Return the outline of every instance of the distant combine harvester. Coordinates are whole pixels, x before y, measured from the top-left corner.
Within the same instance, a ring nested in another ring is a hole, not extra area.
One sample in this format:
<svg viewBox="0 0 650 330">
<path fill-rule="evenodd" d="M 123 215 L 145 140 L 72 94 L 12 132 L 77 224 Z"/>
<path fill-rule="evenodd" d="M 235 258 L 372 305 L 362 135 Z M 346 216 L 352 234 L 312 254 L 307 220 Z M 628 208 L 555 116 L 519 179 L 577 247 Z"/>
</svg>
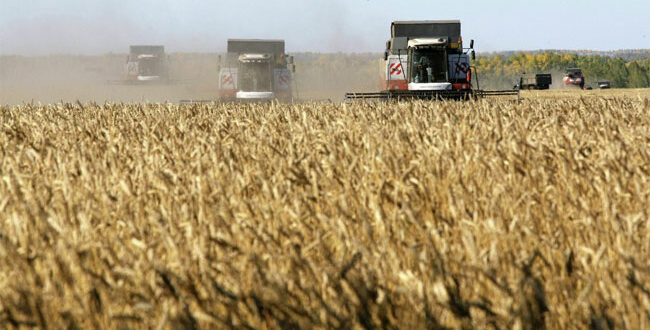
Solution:
<svg viewBox="0 0 650 330">
<path fill-rule="evenodd" d="M 568 68 L 565 72 L 565 74 L 563 78 L 563 81 L 566 87 L 572 87 L 570 86 L 579 87 L 582 89 L 586 88 L 585 87 L 585 80 L 581 69 L 579 68 Z"/>
<path fill-rule="evenodd" d="M 224 60 L 222 60 L 219 72 L 219 96 L 222 101 L 261 101 L 277 99 L 283 101 L 292 100 L 295 68 L 293 57 L 285 54 L 285 40 L 245 39 L 228 39 L 227 44 L 227 53 Z"/>
<path fill-rule="evenodd" d="M 169 66 L 168 57 L 165 53 L 164 46 L 160 45 L 131 45 L 129 54 L 126 59 L 123 72 L 124 76 L 123 80 L 113 81 L 109 81 L 109 83 L 118 84 L 155 84 L 159 83 L 166 84 L 171 82 L 169 78 Z"/>
</svg>

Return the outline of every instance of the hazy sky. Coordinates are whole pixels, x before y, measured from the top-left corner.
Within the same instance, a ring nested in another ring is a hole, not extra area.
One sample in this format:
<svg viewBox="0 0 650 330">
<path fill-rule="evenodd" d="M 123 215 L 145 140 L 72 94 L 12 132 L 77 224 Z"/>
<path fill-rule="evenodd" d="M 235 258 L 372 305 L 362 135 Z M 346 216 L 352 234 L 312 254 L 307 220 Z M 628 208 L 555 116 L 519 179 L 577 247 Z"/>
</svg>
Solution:
<svg viewBox="0 0 650 330">
<path fill-rule="evenodd" d="M 164 44 L 169 52 L 206 51 L 224 51 L 227 38 L 281 38 L 286 40 L 288 51 L 348 52 L 353 51 L 383 51 L 385 40 L 389 38 L 390 22 L 394 20 L 435 19 L 461 19 L 464 40 L 475 39 L 477 51 L 549 49 L 595 49 L 600 50 L 650 48 L 650 0 L 545 0 L 532 2 L 508 0 L 489 1 L 481 0 L 442 1 L 430 0 L 263 0 L 236 1 L 169 0 L 0 0 L 0 54 L 44 54 L 51 53 L 96 54 L 111 52 L 127 53 L 129 44 Z"/>
</svg>

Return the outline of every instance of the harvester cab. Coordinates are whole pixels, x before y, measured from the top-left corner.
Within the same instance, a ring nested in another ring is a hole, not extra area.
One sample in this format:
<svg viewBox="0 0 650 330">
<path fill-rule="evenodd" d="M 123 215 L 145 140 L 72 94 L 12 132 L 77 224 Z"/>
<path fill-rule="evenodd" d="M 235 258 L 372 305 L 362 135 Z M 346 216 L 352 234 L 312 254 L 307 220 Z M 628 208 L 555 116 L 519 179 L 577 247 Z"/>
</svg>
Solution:
<svg viewBox="0 0 650 330">
<path fill-rule="evenodd" d="M 164 81 L 168 80 L 168 67 L 167 58 L 164 50 L 164 46 L 152 45 L 135 45 L 130 47 L 130 52 L 127 58 L 125 70 L 126 72 L 126 80 L 132 82 L 141 82 Z"/>
<path fill-rule="evenodd" d="M 419 38 L 408 40 L 408 52 L 409 66 L 411 69 L 408 74 L 408 90 L 471 90 L 471 71 L 469 55 L 456 48 L 450 48 L 448 39 L 444 37 L 438 38 Z"/>
<path fill-rule="evenodd" d="M 285 45 L 283 40 L 237 39 L 228 39 L 228 50 L 225 61 L 221 67 L 219 80 L 220 98 L 223 100 L 262 101 L 276 99 L 289 101 L 292 97 L 292 84 L 295 67 L 292 56 L 285 55 Z"/>
<path fill-rule="evenodd" d="M 474 44 L 472 39 L 469 48 L 464 48 L 460 31 L 460 20 L 443 20 L 439 21 L 396 21 L 391 24 L 391 39 L 387 41 L 384 56 L 386 64 L 384 91 L 372 93 L 346 93 L 346 99 L 365 98 L 387 99 L 392 98 L 423 98 L 427 99 L 441 98 L 466 99 L 472 97 L 491 95 L 519 95 L 511 91 L 480 91 L 478 84 L 473 85 L 473 68 L 469 59 L 475 59 Z"/>
<path fill-rule="evenodd" d="M 448 42 L 446 38 L 437 38 L 432 39 L 412 39 L 408 41 L 408 55 L 410 69 L 408 76 L 408 90 L 451 90 L 452 86 L 449 80 L 449 72 L 446 65 L 448 61 L 447 56 L 446 46 Z"/>
<path fill-rule="evenodd" d="M 274 98 L 273 86 L 271 77 L 273 73 L 272 60 L 272 54 L 243 54 L 238 57 L 239 71 L 241 75 L 239 82 L 239 89 L 236 94 L 236 98 L 241 99 L 256 99 L 265 100 Z"/>
</svg>

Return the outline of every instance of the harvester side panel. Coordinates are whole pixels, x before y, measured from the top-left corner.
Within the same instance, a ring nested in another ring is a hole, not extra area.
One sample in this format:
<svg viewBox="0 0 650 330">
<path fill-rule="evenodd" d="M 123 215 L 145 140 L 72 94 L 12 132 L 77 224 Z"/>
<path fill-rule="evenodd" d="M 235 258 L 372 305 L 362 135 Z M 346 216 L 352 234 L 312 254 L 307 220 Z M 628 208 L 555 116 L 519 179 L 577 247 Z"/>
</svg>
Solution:
<svg viewBox="0 0 650 330">
<path fill-rule="evenodd" d="M 465 54 L 449 54 L 448 57 L 449 74 L 449 78 L 452 82 L 461 81 L 467 81 L 467 75 L 470 70 L 470 66 L 469 55 Z"/>
<path fill-rule="evenodd" d="M 127 77 L 127 79 L 132 80 L 138 79 L 137 78 L 139 70 L 139 66 L 137 61 L 128 61 L 125 65 L 125 70 Z"/>
<path fill-rule="evenodd" d="M 238 68 L 225 67 L 221 68 L 219 77 L 219 87 L 220 93 L 222 98 L 235 98 L 236 93 L 237 89 L 238 77 Z"/>
<path fill-rule="evenodd" d="M 291 88 L 291 82 L 292 78 L 291 71 L 283 68 L 284 69 L 274 69 L 274 85 L 276 89 L 281 90 L 286 90 Z"/>
<path fill-rule="evenodd" d="M 386 80 L 386 90 L 407 90 L 408 88 L 407 76 L 408 64 L 408 55 L 402 55 L 400 56 L 396 55 L 390 55 L 386 63 L 386 70 L 385 74 Z"/>
<path fill-rule="evenodd" d="M 293 80 L 292 73 L 289 69 L 283 68 L 275 68 L 274 71 L 274 91 L 276 95 L 276 98 L 281 99 L 290 99 L 292 95 L 292 82 Z"/>
</svg>

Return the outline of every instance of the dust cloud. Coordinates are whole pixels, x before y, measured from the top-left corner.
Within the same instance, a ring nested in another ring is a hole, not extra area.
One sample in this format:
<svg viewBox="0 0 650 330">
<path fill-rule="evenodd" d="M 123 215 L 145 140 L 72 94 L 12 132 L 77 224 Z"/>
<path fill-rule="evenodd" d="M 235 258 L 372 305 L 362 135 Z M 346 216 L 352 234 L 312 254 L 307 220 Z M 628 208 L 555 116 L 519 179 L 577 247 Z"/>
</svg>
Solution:
<svg viewBox="0 0 650 330">
<path fill-rule="evenodd" d="M 125 66 L 127 54 L 111 54 L 96 56 L 55 55 L 43 56 L 0 56 L 0 104 L 17 104 L 33 102 L 49 103 L 78 101 L 113 102 L 177 102 L 181 100 L 216 100 L 218 96 L 218 74 L 220 53 L 171 53 L 168 58 L 170 80 L 168 84 L 159 83 L 147 85 L 131 85 L 124 83 L 125 75 Z M 294 86 L 294 96 L 299 100 L 341 100 L 345 92 L 356 91 L 379 91 L 382 69 L 380 65 L 380 54 L 369 53 L 357 54 L 294 53 L 296 66 Z"/>
<path fill-rule="evenodd" d="M 548 73 L 551 73 L 552 77 L 552 83 L 550 87 L 551 90 L 565 89 L 565 85 L 563 82 L 564 75 L 564 71 L 560 70 L 552 70 Z"/>
<path fill-rule="evenodd" d="M 216 77 L 218 59 L 216 54 L 185 54 L 169 55 L 169 70 L 173 80 L 170 84 L 132 85 L 124 84 L 125 74 L 126 53 L 98 56 L 85 56 L 57 55 L 33 57 L 15 56 L 0 56 L 0 104 L 18 104 L 24 102 L 54 103 L 59 101 L 134 102 L 173 102 L 187 98 L 199 99 L 215 97 L 217 88 Z"/>
<path fill-rule="evenodd" d="M 170 2 L 162 5 L 152 0 L 112 3 L 108 1 L 94 2 L 70 0 L 63 4 L 53 0 L 37 0 L 32 2 L 1 2 L 0 7 L 0 104 L 19 104 L 25 102 L 53 103 L 62 101 L 157 102 L 187 100 L 213 100 L 218 98 L 218 72 L 220 52 L 225 52 L 227 38 L 285 39 L 289 53 L 295 56 L 296 66 L 294 96 L 301 100 L 340 100 L 348 91 L 376 91 L 380 88 L 379 77 L 383 70 L 377 66 L 381 53 L 332 53 L 338 50 L 353 52 L 383 49 L 383 42 L 370 41 L 388 34 L 388 23 L 364 24 L 363 29 L 352 29 L 358 17 L 352 13 L 350 3 L 339 0 L 316 0 L 312 2 L 297 2 L 291 6 L 280 6 L 276 3 L 258 1 L 232 6 L 226 15 L 219 15 L 224 7 L 217 3 L 198 3 L 190 7 L 184 2 Z M 169 56 L 169 73 L 172 84 L 136 85 L 120 84 L 125 78 L 125 65 L 128 49 L 131 44 L 163 44 Z"/>
<path fill-rule="evenodd" d="M 385 66 L 380 54 L 372 53 L 347 54 L 343 53 L 330 54 L 316 53 L 301 53 L 295 54 L 296 64 L 296 81 L 295 92 L 300 100 L 330 100 L 334 101 L 341 100 L 346 92 L 371 92 L 381 90 L 383 83 Z"/>
</svg>

